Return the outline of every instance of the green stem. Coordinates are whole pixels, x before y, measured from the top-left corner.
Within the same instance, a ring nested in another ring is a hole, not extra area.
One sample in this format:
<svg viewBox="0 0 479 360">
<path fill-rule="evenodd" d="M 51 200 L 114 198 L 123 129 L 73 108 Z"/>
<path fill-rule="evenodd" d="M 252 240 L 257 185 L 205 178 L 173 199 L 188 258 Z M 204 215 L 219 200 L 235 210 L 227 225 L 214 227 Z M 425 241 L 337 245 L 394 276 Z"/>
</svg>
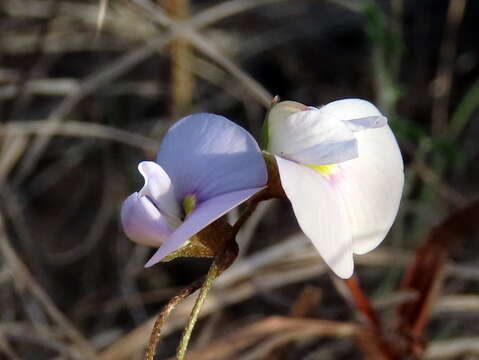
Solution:
<svg viewBox="0 0 479 360">
<path fill-rule="evenodd" d="M 177 360 L 183 360 L 186 353 L 187 347 L 193 330 L 199 316 L 200 311 L 203 305 L 207 295 L 212 286 L 215 279 L 221 272 L 221 268 L 220 261 L 218 257 L 216 257 L 213 262 L 209 270 L 205 280 L 201 288 L 197 299 L 190 315 L 187 325 L 184 330 L 182 336 L 180 343 L 177 350 Z"/>
<path fill-rule="evenodd" d="M 244 224 L 254 212 L 257 208 L 258 202 L 253 200 L 254 201 L 250 201 L 247 203 L 247 207 L 233 226 L 233 233 L 236 235 Z"/>
<path fill-rule="evenodd" d="M 158 316 L 151 333 L 149 343 L 145 355 L 144 360 L 153 360 L 156 353 L 156 350 L 160 339 L 161 331 L 163 326 L 170 314 L 173 309 L 182 301 L 198 289 L 203 285 L 203 279 L 201 279 L 196 281 L 189 286 L 183 289 L 175 296 L 163 307 Z"/>
</svg>

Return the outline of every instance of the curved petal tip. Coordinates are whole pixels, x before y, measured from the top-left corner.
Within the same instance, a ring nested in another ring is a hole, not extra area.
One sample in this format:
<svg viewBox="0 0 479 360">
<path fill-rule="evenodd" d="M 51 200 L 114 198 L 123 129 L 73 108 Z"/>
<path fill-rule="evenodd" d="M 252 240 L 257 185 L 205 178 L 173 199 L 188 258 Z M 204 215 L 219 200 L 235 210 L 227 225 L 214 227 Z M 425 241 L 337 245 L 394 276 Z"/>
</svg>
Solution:
<svg viewBox="0 0 479 360">
<path fill-rule="evenodd" d="M 171 230 L 165 218 L 148 198 L 147 196 L 142 196 L 135 192 L 127 198 L 122 205 L 121 214 L 121 221 L 124 232 L 134 242 L 144 245 L 159 247 L 167 238 L 171 234 Z"/>
</svg>

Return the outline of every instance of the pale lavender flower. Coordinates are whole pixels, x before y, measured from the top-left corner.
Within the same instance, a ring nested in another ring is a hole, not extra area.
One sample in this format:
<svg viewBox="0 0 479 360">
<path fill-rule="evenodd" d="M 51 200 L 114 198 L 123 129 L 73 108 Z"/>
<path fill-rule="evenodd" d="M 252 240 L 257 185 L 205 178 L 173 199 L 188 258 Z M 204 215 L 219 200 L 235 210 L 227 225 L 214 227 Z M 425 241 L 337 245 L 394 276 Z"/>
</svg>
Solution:
<svg viewBox="0 0 479 360">
<path fill-rule="evenodd" d="M 272 108 L 267 119 L 264 138 L 267 150 L 275 155 L 282 186 L 291 203 L 300 227 L 309 238 L 325 261 L 338 276 L 348 279 L 353 273 L 353 254 L 364 254 L 375 248 L 384 238 L 389 230 L 397 213 L 404 183 L 403 162 L 397 143 L 385 117 L 369 102 L 358 99 L 346 99 L 333 102 L 319 108 L 309 107 L 299 103 L 288 101 L 279 103 Z"/>
<path fill-rule="evenodd" d="M 145 180 L 143 188 L 129 196 L 123 204 L 121 215 L 123 228 L 128 237 L 135 242 L 160 248 L 146 264 L 147 267 L 153 265 L 169 254 L 183 246 L 190 238 L 211 223 L 265 187 L 267 180 L 267 171 L 261 152 L 255 140 L 247 131 L 222 116 L 203 113 L 188 116 L 179 121 L 169 129 L 162 142 L 156 162 L 144 161 L 139 164 L 138 168 Z"/>
</svg>

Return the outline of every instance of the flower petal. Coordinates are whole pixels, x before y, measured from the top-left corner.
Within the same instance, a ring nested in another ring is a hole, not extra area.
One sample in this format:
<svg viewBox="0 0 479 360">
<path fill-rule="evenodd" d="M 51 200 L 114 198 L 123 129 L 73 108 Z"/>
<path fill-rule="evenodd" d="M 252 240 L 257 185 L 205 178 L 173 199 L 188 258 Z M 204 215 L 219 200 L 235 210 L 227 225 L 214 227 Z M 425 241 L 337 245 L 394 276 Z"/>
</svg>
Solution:
<svg viewBox="0 0 479 360">
<path fill-rule="evenodd" d="M 168 132 L 164 138 L 160 148 L 157 161 L 168 174 L 175 185 L 175 190 L 179 198 L 194 193 L 198 199 L 202 201 L 237 190 L 248 189 L 265 185 L 267 181 L 266 167 L 260 150 L 254 138 L 245 130 L 222 116 L 211 114 L 203 113 L 188 116 L 177 122 Z"/>
<path fill-rule="evenodd" d="M 288 117 L 294 113 L 301 111 L 307 110 L 309 106 L 293 101 L 281 101 L 281 102 L 274 104 L 268 111 L 266 120 L 263 125 L 262 143 L 262 147 L 269 150 L 269 136 L 270 138 L 269 130 L 269 126 L 272 121 L 281 123 L 285 121 Z"/>
<path fill-rule="evenodd" d="M 245 201 L 253 195 L 265 187 L 241 190 L 219 195 L 200 204 L 185 220 L 183 224 L 179 226 L 167 240 L 146 264 L 145 267 L 149 267 L 159 262 L 163 258 L 179 248 L 191 237 L 236 206 Z"/>
<path fill-rule="evenodd" d="M 371 116 L 354 119 L 348 120 L 343 121 L 349 129 L 354 132 L 362 131 L 367 129 L 384 127 L 387 123 L 387 118 L 383 116 Z"/>
<path fill-rule="evenodd" d="M 287 117 L 279 118 L 268 117 L 268 150 L 280 156 L 300 163 L 314 165 L 323 165 L 339 163 L 357 157 L 357 146 L 355 137 L 353 133 L 343 121 L 340 121 L 335 117 L 323 112 L 315 108 L 308 108 L 308 110 L 296 112 Z"/>
<path fill-rule="evenodd" d="M 354 252 L 358 254 L 364 254 L 378 246 L 384 238 L 392 225 L 398 210 L 402 193 L 404 181 L 403 163 L 400 151 L 394 136 L 388 125 L 381 128 L 371 129 L 357 133 L 359 157 L 355 159 L 340 164 L 341 172 L 341 179 L 336 183 L 343 195 L 351 224 L 352 228 Z"/>
<path fill-rule="evenodd" d="M 291 202 L 298 222 L 302 230 L 310 239 L 324 260 L 339 277 L 348 278 L 353 274 L 352 237 L 349 227 L 349 220 L 340 195 L 333 186 L 319 173 L 307 167 L 276 156 L 281 182 L 287 196 Z"/>
<path fill-rule="evenodd" d="M 352 98 L 353 99 L 343 99 L 332 102 L 325 105 L 319 108 L 320 112 L 326 115 L 334 117 L 339 120 L 345 121 L 346 120 L 351 120 L 363 118 L 375 117 L 379 117 L 384 118 L 378 109 L 371 103 L 365 100 Z"/>
<path fill-rule="evenodd" d="M 140 195 L 147 196 L 163 214 L 168 215 L 167 217 L 176 218 L 178 222 L 181 215 L 178 199 L 177 201 L 171 181 L 168 175 L 157 163 L 150 161 L 142 161 L 138 166 L 139 171 L 145 179 L 145 183 L 143 187 L 139 192 Z"/>
<path fill-rule="evenodd" d="M 168 238 L 172 231 L 165 218 L 147 196 L 143 196 L 138 193 L 133 193 L 123 203 L 121 211 L 121 218 L 123 229 L 126 234 L 131 240 L 140 244 L 151 246 L 158 247 Z"/>
<path fill-rule="evenodd" d="M 352 227 L 354 252 L 358 254 L 364 254 L 375 248 L 384 238 L 391 227 L 398 210 L 404 182 L 403 161 L 396 140 L 389 126 L 385 125 L 372 128 L 371 124 L 366 124 L 369 129 L 355 133 L 358 144 L 359 157 L 340 164 L 343 181 L 338 181 L 338 186 L 341 190 L 348 212 Z M 378 126 L 383 122 L 382 115 L 374 105 L 364 100 L 356 99 L 344 99 L 332 102 L 320 108 L 320 111 L 343 120 L 351 127 L 351 122 L 357 127 L 358 122 L 367 123 L 364 119 L 379 118 Z"/>
</svg>

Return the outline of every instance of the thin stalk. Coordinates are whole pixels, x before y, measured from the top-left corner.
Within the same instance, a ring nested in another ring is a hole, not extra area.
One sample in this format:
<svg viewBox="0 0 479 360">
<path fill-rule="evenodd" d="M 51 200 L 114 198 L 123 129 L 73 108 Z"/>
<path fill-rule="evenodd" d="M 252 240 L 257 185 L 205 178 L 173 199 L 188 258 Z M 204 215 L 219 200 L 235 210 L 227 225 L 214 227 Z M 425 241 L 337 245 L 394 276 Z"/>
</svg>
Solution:
<svg viewBox="0 0 479 360">
<path fill-rule="evenodd" d="M 356 276 L 353 275 L 351 278 L 345 280 L 345 284 L 346 284 L 352 296 L 352 298 L 357 309 L 364 315 L 365 319 L 370 327 L 375 330 L 379 332 L 381 331 L 381 324 L 379 319 L 368 298 L 364 293 L 360 286 L 359 282 Z"/>
<path fill-rule="evenodd" d="M 172 111 L 172 118 L 175 119 L 180 117 L 187 113 L 191 107 L 194 89 L 194 78 L 191 69 L 191 46 L 188 39 L 179 36 L 172 41 L 169 49 L 171 57 L 171 83 Z M 186 21 L 189 17 L 189 9 L 190 7 L 189 0 L 162 0 L 165 11 L 172 19 L 180 21 Z"/>
<path fill-rule="evenodd" d="M 245 210 L 240 216 L 233 226 L 233 233 L 236 235 L 244 224 L 254 212 L 258 206 L 258 202 L 256 201 L 250 201 L 247 203 L 247 207 Z"/>
<path fill-rule="evenodd" d="M 394 343 L 390 343 L 384 335 L 380 320 L 372 306 L 370 301 L 361 288 L 358 280 L 356 276 L 355 275 L 345 281 L 357 309 L 364 315 L 365 321 L 371 329 L 371 337 L 370 341 L 373 346 L 374 358 L 389 360 L 401 359 L 398 350 Z M 366 330 L 363 334 L 366 335 Z"/>
<path fill-rule="evenodd" d="M 186 353 L 187 347 L 193 330 L 198 318 L 200 312 L 208 293 L 212 286 L 215 279 L 221 272 L 222 267 L 221 266 L 219 257 L 216 257 L 211 266 L 206 277 L 206 278 L 201 287 L 200 292 L 188 320 L 187 326 L 185 328 L 183 332 L 181 340 L 177 350 L 177 360 L 183 360 Z"/>
<path fill-rule="evenodd" d="M 259 197 L 249 202 L 248 207 L 234 226 L 232 230 L 232 234 L 231 238 L 226 240 L 224 246 L 215 257 L 205 278 L 197 281 L 188 287 L 184 289 L 164 306 L 157 319 L 151 334 L 150 341 L 145 356 L 144 360 L 153 360 L 161 334 L 161 330 L 169 315 L 176 305 L 200 288 L 200 292 L 191 313 L 186 326 L 183 332 L 177 351 L 177 359 L 180 360 L 184 359 L 190 338 L 205 300 L 216 278 L 233 263 L 238 254 L 238 246 L 234 240 L 237 233 L 246 220 L 249 218 L 256 208 Z"/>
<path fill-rule="evenodd" d="M 166 304 L 162 309 L 158 316 L 151 333 L 149 343 L 145 355 L 144 360 L 154 360 L 154 358 L 160 338 L 161 334 L 161 330 L 163 326 L 168 318 L 172 310 L 182 301 L 197 290 L 203 285 L 204 281 L 203 279 L 199 279 L 187 287 L 183 289 Z"/>
</svg>

